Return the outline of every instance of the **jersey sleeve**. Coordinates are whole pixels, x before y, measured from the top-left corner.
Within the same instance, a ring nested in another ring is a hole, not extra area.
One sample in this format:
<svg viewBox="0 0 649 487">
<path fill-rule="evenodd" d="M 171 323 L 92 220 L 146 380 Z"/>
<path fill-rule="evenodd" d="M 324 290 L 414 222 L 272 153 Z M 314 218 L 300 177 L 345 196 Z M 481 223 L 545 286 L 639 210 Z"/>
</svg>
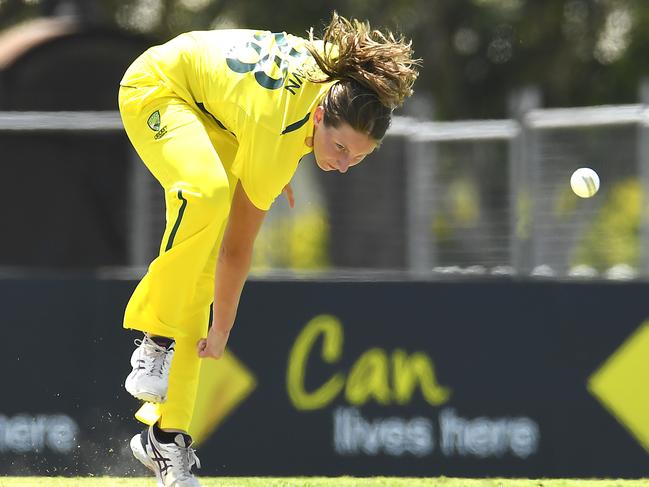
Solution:
<svg viewBox="0 0 649 487">
<path fill-rule="evenodd" d="M 289 138 L 283 138 L 262 127 L 252 127 L 241 141 L 232 169 L 233 173 L 238 177 L 250 201 L 258 208 L 262 210 L 268 210 L 276 198 L 290 181 L 294 174 L 302 154 L 296 152 L 294 145 L 290 143 Z"/>
</svg>

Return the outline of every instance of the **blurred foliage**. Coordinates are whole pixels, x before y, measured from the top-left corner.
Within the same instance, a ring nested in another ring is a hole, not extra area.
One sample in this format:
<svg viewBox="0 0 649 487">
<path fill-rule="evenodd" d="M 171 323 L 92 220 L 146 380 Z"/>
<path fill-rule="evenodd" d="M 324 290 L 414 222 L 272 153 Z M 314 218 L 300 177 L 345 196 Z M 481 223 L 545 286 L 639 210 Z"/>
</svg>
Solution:
<svg viewBox="0 0 649 487">
<path fill-rule="evenodd" d="M 640 263 L 639 235 L 642 207 L 642 187 L 640 181 L 634 177 L 617 183 L 609 191 L 606 199 L 583 239 L 575 254 L 573 265 L 589 265 L 600 271 L 604 271 L 615 265 L 624 264 L 637 268 Z"/>
<path fill-rule="evenodd" d="M 254 271 L 258 273 L 262 272 L 266 269 L 283 268 L 314 271 L 325 270 L 330 267 L 328 254 L 329 244 L 329 228 L 324 210 L 311 207 L 294 215 L 281 215 L 271 224 L 264 225 L 256 241 L 252 265 Z"/>
<path fill-rule="evenodd" d="M 636 102 L 639 82 L 649 68 L 645 61 L 649 50 L 649 3 L 643 0 L 441 0 L 315 0 L 308 2 L 297 0 L 276 0 L 272 2 L 237 2 L 230 0 L 0 0 L 0 28 L 5 28 L 28 18 L 69 10 L 74 4 L 88 21 L 99 22 L 151 35 L 156 41 L 165 40 L 183 31 L 224 27 L 247 27 L 286 31 L 303 35 L 311 25 L 318 31 L 335 8 L 343 15 L 369 19 L 373 25 L 389 27 L 412 38 L 418 56 L 424 59 L 424 66 L 416 89 L 419 94 L 431 96 L 434 101 L 434 114 L 437 119 L 500 118 L 507 115 L 507 95 L 527 85 L 540 86 L 544 106 L 569 106 Z"/>
<path fill-rule="evenodd" d="M 432 233 L 437 241 L 442 242 L 453 238 L 455 232 L 464 228 L 468 228 L 476 224 L 481 217 L 480 212 L 481 208 L 479 198 L 479 189 L 475 181 L 459 178 L 449 182 L 446 192 L 438 212 L 433 215 L 432 222 Z"/>
</svg>

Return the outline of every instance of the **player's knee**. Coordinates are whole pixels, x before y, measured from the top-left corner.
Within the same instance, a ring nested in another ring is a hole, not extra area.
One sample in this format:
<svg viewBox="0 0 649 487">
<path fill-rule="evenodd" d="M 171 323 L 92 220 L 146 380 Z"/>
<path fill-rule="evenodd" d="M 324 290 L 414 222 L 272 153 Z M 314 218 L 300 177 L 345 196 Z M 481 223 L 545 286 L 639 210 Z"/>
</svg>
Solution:
<svg viewBox="0 0 649 487">
<path fill-rule="evenodd" d="M 227 178 L 216 175 L 202 174 L 201 177 L 195 177 L 191 184 L 183 183 L 176 185 L 172 187 L 170 197 L 182 200 L 179 204 L 193 215 L 194 221 L 199 225 L 209 225 L 213 220 L 218 219 L 227 218 L 230 208 L 230 190 Z"/>
<path fill-rule="evenodd" d="M 218 211 L 229 212 L 230 200 L 230 190 L 227 179 L 216 177 L 207 177 L 201 183 L 199 189 L 201 196 L 201 205 L 212 211 L 216 210 Z"/>
</svg>

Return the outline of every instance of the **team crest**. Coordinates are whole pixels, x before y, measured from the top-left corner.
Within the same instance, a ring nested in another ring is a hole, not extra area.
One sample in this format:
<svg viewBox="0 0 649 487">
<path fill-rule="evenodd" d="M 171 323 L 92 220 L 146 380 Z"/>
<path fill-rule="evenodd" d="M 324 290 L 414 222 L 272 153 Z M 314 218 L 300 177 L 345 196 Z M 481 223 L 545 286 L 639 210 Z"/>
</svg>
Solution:
<svg viewBox="0 0 649 487">
<path fill-rule="evenodd" d="M 160 130 L 161 120 L 160 114 L 157 110 L 151 114 L 147 121 L 147 125 L 148 125 L 150 129 L 156 132 Z"/>
</svg>

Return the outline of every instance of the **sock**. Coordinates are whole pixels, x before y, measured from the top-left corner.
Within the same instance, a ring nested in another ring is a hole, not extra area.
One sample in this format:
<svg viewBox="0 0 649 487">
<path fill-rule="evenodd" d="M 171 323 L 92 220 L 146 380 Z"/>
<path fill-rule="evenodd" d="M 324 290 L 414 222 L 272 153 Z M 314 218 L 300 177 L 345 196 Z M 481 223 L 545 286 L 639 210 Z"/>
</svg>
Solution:
<svg viewBox="0 0 649 487">
<path fill-rule="evenodd" d="M 178 446 L 187 447 L 193 442 L 190 435 L 184 433 L 174 432 L 167 432 L 160 429 L 157 423 L 153 425 L 153 432 L 155 439 L 161 443 L 176 443 Z M 179 442 L 177 438 L 180 434 L 183 442 Z"/>
<path fill-rule="evenodd" d="M 175 341 L 173 338 L 171 338 L 160 336 L 155 336 L 148 334 L 146 335 L 158 345 L 167 349 L 173 348 Z"/>
</svg>

